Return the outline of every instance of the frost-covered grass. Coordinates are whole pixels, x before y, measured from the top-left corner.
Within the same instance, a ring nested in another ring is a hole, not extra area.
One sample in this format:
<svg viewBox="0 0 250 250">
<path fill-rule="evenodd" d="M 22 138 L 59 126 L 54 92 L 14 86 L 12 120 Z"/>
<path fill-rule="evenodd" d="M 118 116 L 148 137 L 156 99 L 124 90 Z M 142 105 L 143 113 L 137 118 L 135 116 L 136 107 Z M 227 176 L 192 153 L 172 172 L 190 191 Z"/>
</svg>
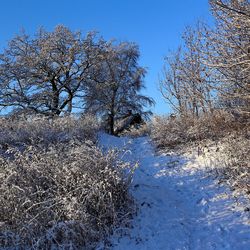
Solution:
<svg viewBox="0 0 250 250">
<path fill-rule="evenodd" d="M 120 136 L 125 136 L 134 138 L 138 137 L 147 136 L 150 134 L 150 124 L 148 123 L 144 123 L 146 124 L 142 124 L 137 126 L 133 126 L 126 130 L 122 131 L 123 132 L 118 135 Z"/>
<path fill-rule="evenodd" d="M 85 140 L 90 140 L 95 141 L 97 133 L 99 127 L 98 123 L 94 117 L 88 115 L 80 118 L 76 118 L 72 116 L 65 117 L 61 117 L 50 119 L 46 117 L 34 117 L 26 119 L 19 117 L 12 117 L 0 118 L 0 144 L 2 148 L 6 149 L 10 146 L 35 145 L 39 144 L 46 148 L 49 144 L 53 144 L 62 142 L 66 143 L 73 139 L 84 141 Z"/>
<path fill-rule="evenodd" d="M 223 167 L 217 169 L 218 173 L 223 175 L 225 181 L 230 184 L 236 192 L 242 191 L 250 197 L 250 136 L 245 132 L 235 133 L 230 135 L 225 138 L 222 143 L 222 147 L 220 153 L 220 157 L 218 161 Z"/>
<path fill-rule="evenodd" d="M 234 121 L 233 116 L 228 113 L 221 111 L 216 111 L 212 114 L 205 114 L 198 118 L 190 116 L 184 117 L 177 116 L 177 117 L 167 117 L 162 116 L 153 118 L 151 135 L 157 147 L 162 148 L 174 148 L 182 146 L 191 142 L 195 142 L 204 140 L 208 139 L 215 140 L 222 138 L 227 134 L 236 130 L 240 125 L 238 122 Z"/>
<path fill-rule="evenodd" d="M 2 150 L 0 157 L 0 249 L 6 249 L 13 248 L 20 249 L 24 247 L 38 249 L 93 249 L 97 243 L 111 233 L 113 227 L 125 221 L 131 214 L 132 200 L 129 194 L 128 190 L 131 177 L 129 173 L 130 165 L 119 160 L 117 151 L 111 150 L 104 152 L 88 139 L 95 141 L 97 136 L 95 123 L 89 118 L 85 120 L 76 120 L 72 118 L 59 118 L 54 121 L 41 120 L 19 121 L 13 124 L 9 121 L 2 120 L 1 137 Z"/>
</svg>

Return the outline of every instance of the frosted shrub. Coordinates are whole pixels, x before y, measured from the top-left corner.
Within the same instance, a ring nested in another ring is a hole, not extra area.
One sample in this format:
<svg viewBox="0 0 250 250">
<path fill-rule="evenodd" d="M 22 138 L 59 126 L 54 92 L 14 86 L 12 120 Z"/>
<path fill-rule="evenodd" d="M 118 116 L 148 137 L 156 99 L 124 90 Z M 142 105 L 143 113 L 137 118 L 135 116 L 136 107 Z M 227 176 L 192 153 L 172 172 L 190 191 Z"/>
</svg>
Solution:
<svg viewBox="0 0 250 250">
<path fill-rule="evenodd" d="M 52 143 L 67 142 L 72 139 L 83 140 L 95 140 L 98 128 L 98 124 L 95 118 L 91 116 L 85 116 L 80 118 L 70 117 L 60 117 L 52 119 L 48 119 L 47 117 L 40 117 L 36 116 L 28 119 L 12 118 L 0 118 L 0 146 L 6 148 L 13 145 L 17 146 L 24 145 L 33 145 L 40 144 L 46 146 Z"/>
<path fill-rule="evenodd" d="M 16 148 L 11 148 L 7 150 L 4 157 L 0 157 L 0 248 L 17 247 L 14 249 L 21 249 L 25 246 L 37 249 L 53 249 L 53 247 L 64 249 L 94 248 L 97 241 L 104 238 L 119 221 L 130 214 L 130 198 L 128 191 L 130 176 L 124 174 L 124 169 L 128 169 L 130 165 L 117 160 L 117 153 L 111 151 L 104 154 L 90 142 L 80 142 L 72 141 L 66 144 L 59 143 L 46 149 L 30 145 L 22 153 Z"/>
<path fill-rule="evenodd" d="M 191 116 L 181 117 L 180 116 L 174 117 L 155 117 L 153 121 L 151 137 L 152 137 L 158 147 L 174 148 L 174 147 L 192 142 L 203 141 L 201 140 L 209 139 L 216 140 L 224 136 L 228 133 L 235 130 L 240 124 L 233 120 L 233 117 L 229 114 L 225 112 L 221 111 L 216 111 L 212 114 L 205 114 L 200 117 L 195 117 Z"/>
<path fill-rule="evenodd" d="M 245 133 L 234 133 L 226 138 L 221 151 L 222 156 L 219 161 L 224 167 L 218 169 L 219 173 L 223 175 L 224 179 L 237 191 L 243 191 L 250 196 L 250 138 L 249 134 Z"/>
<path fill-rule="evenodd" d="M 182 142 L 184 138 L 183 124 L 180 124 L 179 120 L 174 120 L 168 117 L 154 117 L 152 125 L 151 137 L 152 137 L 155 143 L 159 148 L 166 147 L 173 147 Z"/>
<path fill-rule="evenodd" d="M 150 134 L 150 125 L 146 123 L 147 124 L 143 124 L 137 127 L 135 126 L 133 126 L 128 129 L 123 131 L 120 135 L 123 136 L 129 136 L 134 138 L 144 136 L 146 136 Z"/>
</svg>

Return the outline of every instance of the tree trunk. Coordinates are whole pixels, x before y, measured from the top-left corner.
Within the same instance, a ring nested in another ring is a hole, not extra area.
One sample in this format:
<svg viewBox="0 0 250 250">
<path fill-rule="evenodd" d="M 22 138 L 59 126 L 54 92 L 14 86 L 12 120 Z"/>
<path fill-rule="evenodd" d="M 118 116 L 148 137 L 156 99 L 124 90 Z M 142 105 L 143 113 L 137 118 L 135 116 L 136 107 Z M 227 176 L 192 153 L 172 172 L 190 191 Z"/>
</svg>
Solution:
<svg viewBox="0 0 250 250">
<path fill-rule="evenodd" d="M 57 83 L 53 80 L 51 81 L 52 87 L 52 108 L 51 112 L 52 110 L 52 115 L 58 115 L 60 114 L 59 107 L 59 95 L 58 90 L 56 84 Z"/>
<path fill-rule="evenodd" d="M 114 132 L 114 115 L 113 114 L 109 114 L 108 124 L 109 128 L 109 133 L 112 135 L 116 134 Z"/>
<path fill-rule="evenodd" d="M 70 113 L 71 115 L 72 109 L 72 99 L 70 99 L 68 103 L 67 111 L 69 115 Z"/>
</svg>

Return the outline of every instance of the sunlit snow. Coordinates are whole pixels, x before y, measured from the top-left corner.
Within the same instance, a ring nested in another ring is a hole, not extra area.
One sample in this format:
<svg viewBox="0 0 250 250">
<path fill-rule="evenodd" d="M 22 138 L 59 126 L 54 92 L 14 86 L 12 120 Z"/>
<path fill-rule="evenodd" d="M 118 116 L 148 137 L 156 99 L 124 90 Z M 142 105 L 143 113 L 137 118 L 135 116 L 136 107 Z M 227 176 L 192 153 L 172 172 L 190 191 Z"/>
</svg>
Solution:
<svg viewBox="0 0 250 250">
<path fill-rule="evenodd" d="M 138 207 L 137 215 L 130 221 L 133 227 L 121 230 L 118 228 L 110 240 L 111 249 L 123 250 L 130 249 L 147 250 L 188 249 L 196 250 L 217 249 L 250 249 L 250 222 L 249 212 L 244 212 L 244 199 L 236 200 L 233 196 L 229 188 L 218 183 L 216 179 L 212 177 L 209 171 L 209 166 L 205 166 L 198 156 L 183 156 L 171 154 L 163 154 L 157 155 L 154 148 L 147 137 L 133 139 L 112 137 L 108 135 L 102 134 L 99 140 L 100 145 L 105 149 L 112 147 L 116 147 L 120 149 L 124 149 L 123 159 L 128 161 L 139 162 L 139 166 L 136 170 L 132 184 L 131 192 L 135 199 Z M 103 250 L 103 245 L 98 248 Z"/>
</svg>

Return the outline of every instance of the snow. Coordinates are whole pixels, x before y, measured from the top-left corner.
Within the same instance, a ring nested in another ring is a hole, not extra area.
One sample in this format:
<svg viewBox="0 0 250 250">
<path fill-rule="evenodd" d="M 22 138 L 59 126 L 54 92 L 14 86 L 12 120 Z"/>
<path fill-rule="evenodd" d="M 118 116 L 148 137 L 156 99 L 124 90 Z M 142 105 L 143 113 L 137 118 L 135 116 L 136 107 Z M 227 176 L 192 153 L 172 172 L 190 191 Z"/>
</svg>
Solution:
<svg viewBox="0 0 250 250">
<path fill-rule="evenodd" d="M 104 134 L 99 135 L 99 143 L 104 149 L 113 148 L 123 149 L 124 152 L 121 157 L 125 160 L 133 162 L 139 162 L 139 167 L 136 169 L 132 184 L 131 191 L 135 199 L 138 206 L 138 211 L 136 216 L 132 219 L 131 228 L 121 230 L 118 228 L 114 233 L 110 240 L 111 244 L 111 249 L 118 250 L 131 250 L 136 249 L 140 250 L 181 249 L 205 249 L 250 249 L 250 215 L 248 211 L 244 212 L 245 207 L 244 198 L 239 199 L 235 199 L 229 188 L 221 184 L 212 176 L 208 165 L 204 163 L 204 158 L 196 155 L 176 155 L 173 153 L 156 155 L 154 148 L 147 137 L 136 138 L 134 139 L 124 137 L 120 138 L 111 136 Z M 103 249 L 105 246 L 101 246 L 97 249 Z"/>
</svg>

